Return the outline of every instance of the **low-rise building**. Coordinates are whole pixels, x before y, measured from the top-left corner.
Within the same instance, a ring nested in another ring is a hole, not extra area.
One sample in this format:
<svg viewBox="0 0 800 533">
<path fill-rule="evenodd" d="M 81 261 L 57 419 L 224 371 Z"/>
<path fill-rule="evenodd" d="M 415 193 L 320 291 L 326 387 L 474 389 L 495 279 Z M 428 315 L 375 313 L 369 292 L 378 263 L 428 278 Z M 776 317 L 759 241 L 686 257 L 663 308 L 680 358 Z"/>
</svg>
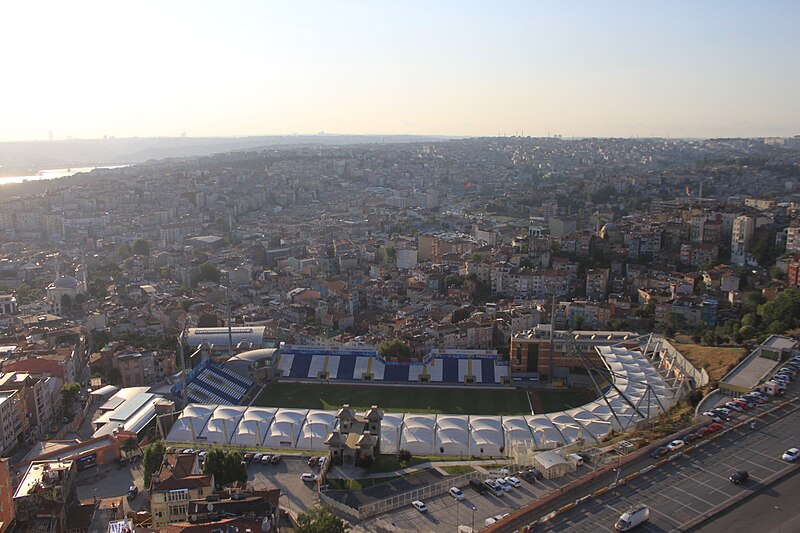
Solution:
<svg viewBox="0 0 800 533">
<path fill-rule="evenodd" d="M 153 475 L 150 490 L 150 498 L 152 519 L 155 526 L 163 526 L 171 523 L 184 522 L 188 520 L 189 502 L 204 499 L 212 494 L 214 486 L 214 475 L 205 475 L 200 473 L 198 458 L 196 454 L 167 453 L 161 467 L 157 473 Z"/>
<path fill-rule="evenodd" d="M 66 533 L 66 520 L 67 510 L 76 498 L 76 488 L 75 484 L 76 470 L 74 461 L 36 461 L 31 463 L 22 477 L 13 498 L 16 512 L 16 516 L 22 531 L 34 531 L 44 533 Z"/>
</svg>

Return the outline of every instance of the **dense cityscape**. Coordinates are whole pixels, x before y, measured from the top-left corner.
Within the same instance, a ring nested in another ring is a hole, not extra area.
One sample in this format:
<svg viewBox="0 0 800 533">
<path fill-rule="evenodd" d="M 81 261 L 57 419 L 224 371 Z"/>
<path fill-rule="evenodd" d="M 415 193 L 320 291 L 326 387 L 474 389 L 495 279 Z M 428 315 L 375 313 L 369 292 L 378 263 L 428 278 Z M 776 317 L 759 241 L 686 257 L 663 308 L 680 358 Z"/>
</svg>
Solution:
<svg viewBox="0 0 800 533">
<path fill-rule="evenodd" d="M 681 140 L 510 136 L 352 143 L 297 142 L 200 156 L 160 159 L 33 183 L 6 185 L 0 201 L 0 457 L 0 531 L 27 531 L 329 531 L 577 531 L 577 524 L 629 527 L 656 516 L 666 530 L 706 531 L 703 521 L 733 504 L 673 501 L 666 510 L 653 503 L 657 488 L 633 484 L 650 469 L 679 468 L 660 458 L 675 452 L 683 461 L 745 442 L 757 424 L 789 425 L 797 396 L 791 385 L 800 358 L 800 137 Z M 759 441 L 775 460 L 750 466 L 748 474 L 765 484 L 788 473 L 790 440 Z M 620 483 L 620 476 L 632 476 L 616 505 L 602 501 L 604 491 Z M 573 516 L 576 499 L 595 509 Z M 652 493 L 645 513 L 639 496 Z"/>
</svg>

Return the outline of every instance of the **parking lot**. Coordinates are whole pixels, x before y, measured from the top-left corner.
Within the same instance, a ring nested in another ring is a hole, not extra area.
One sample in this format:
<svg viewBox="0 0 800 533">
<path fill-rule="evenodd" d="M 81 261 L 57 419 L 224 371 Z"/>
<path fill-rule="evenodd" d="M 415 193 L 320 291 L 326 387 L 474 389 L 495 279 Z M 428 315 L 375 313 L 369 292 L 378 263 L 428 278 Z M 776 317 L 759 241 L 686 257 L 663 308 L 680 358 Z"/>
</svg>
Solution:
<svg viewBox="0 0 800 533">
<path fill-rule="evenodd" d="M 311 468 L 306 465 L 308 457 L 288 456 L 283 455 L 279 464 L 248 464 L 248 482 L 252 484 L 255 489 L 262 489 L 277 488 L 281 489 L 281 502 L 292 514 L 306 511 L 315 505 L 319 500 L 317 492 L 317 484 L 301 481 L 301 474 L 307 472 L 317 472 L 316 468 Z"/>
<path fill-rule="evenodd" d="M 458 501 L 446 494 L 424 500 L 429 511 L 422 514 L 410 505 L 383 515 L 372 518 L 360 525 L 360 529 L 366 531 L 375 531 L 379 527 L 396 531 L 436 531 L 441 532 L 456 531 L 459 525 L 473 526 L 473 506 L 475 530 L 482 528 L 487 518 L 509 513 L 547 493 L 558 489 L 563 485 L 589 472 L 592 465 L 579 467 L 575 472 L 557 480 L 541 480 L 531 483 L 521 480 L 521 486 L 510 490 L 499 497 L 488 493 L 481 495 L 469 486 L 458 487 L 466 494 L 464 501 Z"/>
</svg>

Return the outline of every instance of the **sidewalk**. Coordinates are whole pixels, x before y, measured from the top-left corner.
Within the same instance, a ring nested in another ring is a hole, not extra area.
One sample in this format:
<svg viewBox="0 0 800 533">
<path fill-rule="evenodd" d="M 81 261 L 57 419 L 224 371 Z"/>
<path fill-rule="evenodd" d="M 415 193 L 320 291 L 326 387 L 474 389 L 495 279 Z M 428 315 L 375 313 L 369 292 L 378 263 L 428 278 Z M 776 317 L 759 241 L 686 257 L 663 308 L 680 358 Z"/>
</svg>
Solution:
<svg viewBox="0 0 800 533">
<path fill-rule="evenodd" d="M 504 460 L 499 459 L 491 459 L 467 461 L 437 461 L 427 462 L 401 469 L 389 472 L 367 473 L 362 469 L 346 469 L 340 466 L 334 466 L 328 474 L 328 477 L 344 479 L 366 479 L 395 477 L 409 474 L 429 469 L 434 469 L 445 475 L 451 475 L 445 471 L 440 467 L 451 466 L 469 466 L 481 473 L 489 473 L 482 465 L 489 465 L 509 463 L 509 459 Z"/>
</svg>

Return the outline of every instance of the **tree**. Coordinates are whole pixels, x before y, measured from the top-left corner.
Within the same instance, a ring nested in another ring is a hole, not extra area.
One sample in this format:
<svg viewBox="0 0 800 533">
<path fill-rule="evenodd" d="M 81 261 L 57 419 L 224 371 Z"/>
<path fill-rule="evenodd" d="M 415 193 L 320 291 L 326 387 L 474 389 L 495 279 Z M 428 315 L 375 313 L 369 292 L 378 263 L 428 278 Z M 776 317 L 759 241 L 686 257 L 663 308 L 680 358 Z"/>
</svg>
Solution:
<svg viewBox="0 0 800 533">
<path fill-rule="evenodd" d="M 150 251 L 150 247 L 148 241 L 141 239 L 137 239 L 134 243 L 132 249 L 133 254 L 143 256 L 149 256 Z"/>
<path fill-rule="evenodd" d="M 344 533 L 351 529 L 347 523 L 332 512 L 329 507 L 322 505 L 317 505 L 307 512 L 298 515 L 296 531 L 299 533 Z"/>
<path fill-rule="evenodd" d="M 218 269 L 215 264 L 208 262 L 202 263 L 199 268 L 198 281 L 207 281 L 211 282 L 218 283 L 220 279 L 220 273 Z"/>
<path fill-rule="evenodd" d="M 81 390 L 80 383 L 73 382 L 62 385 L 61 389 L 61 404 L 63 417 L 72 418 L 72 411 L 73 405 L 78 398 Z"/>
<path fill-rule="evenodd" d="M 397 454 L 398 462 L 403 463 L 409 463 L 412 458 L 412 454 L 409 450 L 405 449 L 400 449 Z"/>
<path fill-rule="evenodd" d="M 246 484 L 247 478 L 247 473 L 246 468 L 242 463 L 242 458 L 239 452 L 233 451 L 226 453 L 223 449 L 215 448 L 207 453 L 203 466 L 203 474 L 214 475 L 215 484 L 220 485 L 226 485 L 234 481 L 240 481 Z"/>
<path fill-rule="evenodd" d="M 160 440 L 156 440 L 145 447 L 142 463 L 144 471 L 143 474 L 144 487 L 149 488 L 150 486 L 152 474 L 160 469 L 166 450 L 165 444 Z"/>
<path fill-rule="evenodd" d="M 72 307 L 72 298 L 67 294 L 63 294 L 61 298 L 61 306 L 62 310 L 70 310 Z"/>
<path fill-rule="evenodd" d="M 397 259 L 397 252 L 396 248 L 390 246 L 385 249 L 385 259 L 386 263 L 393 266 L 396 265 Z"/>
<path fill-rule="evenodd" d="M 134 451 L 140 449 L 138 442 L 136 438 L 130 438 L 125 440 L 122 446 L 122 450 L 127 454 L 125 455 L 129 455 Z"/>
<path fill-rule="evenodd" d="M 382 342 L 378 346 L 378 353 L 384 357 L 407 357 L 411 355 L 411 350 L 408 344 L 397 338 Z"/>
<path fill-rule="evenodd" d="M 75 296 L 74 303 L 77 308 L 82 308 L 86 301 L 86 297 L 84 294 L 80 293 Z"/>
</svg>

